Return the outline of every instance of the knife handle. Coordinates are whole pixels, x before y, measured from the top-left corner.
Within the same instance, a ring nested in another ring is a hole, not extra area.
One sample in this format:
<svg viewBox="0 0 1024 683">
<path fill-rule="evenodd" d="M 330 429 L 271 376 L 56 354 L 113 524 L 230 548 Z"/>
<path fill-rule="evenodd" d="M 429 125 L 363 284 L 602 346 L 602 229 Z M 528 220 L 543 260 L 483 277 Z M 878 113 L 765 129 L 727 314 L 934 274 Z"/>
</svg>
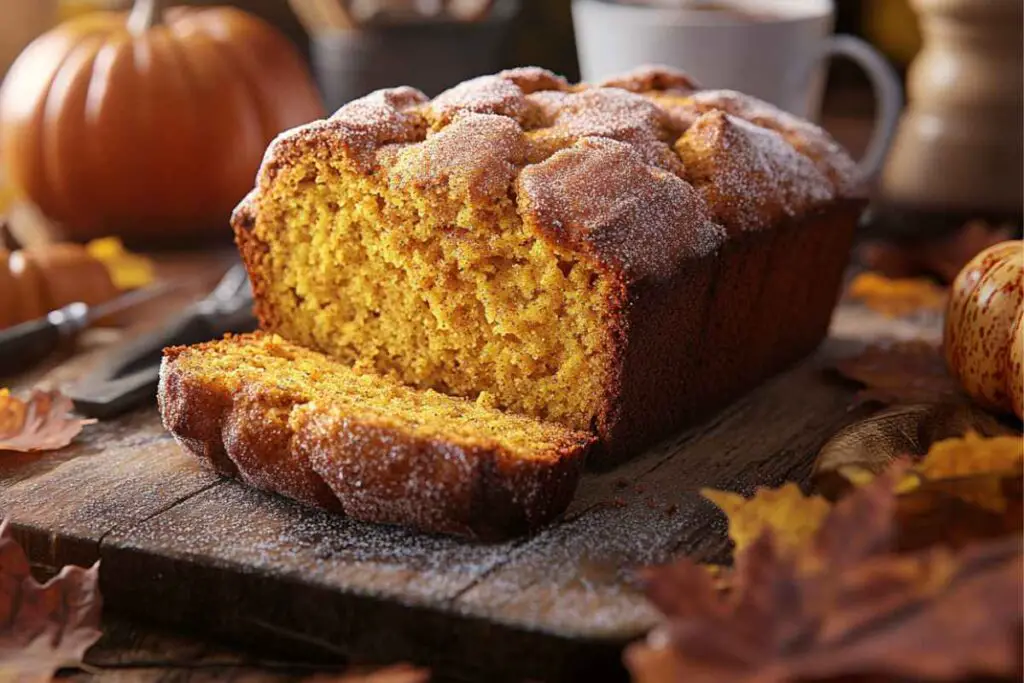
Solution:
<svg viewBox="0 0 1024 683">
<path fill-rule="evenodd" d="M 41 318 L 16 325 L 0 332 L 0 377 L 7 377 L 27 370 L 57 349 L 62 338 L 58 327 L 45 318 Z"/>
</svg>

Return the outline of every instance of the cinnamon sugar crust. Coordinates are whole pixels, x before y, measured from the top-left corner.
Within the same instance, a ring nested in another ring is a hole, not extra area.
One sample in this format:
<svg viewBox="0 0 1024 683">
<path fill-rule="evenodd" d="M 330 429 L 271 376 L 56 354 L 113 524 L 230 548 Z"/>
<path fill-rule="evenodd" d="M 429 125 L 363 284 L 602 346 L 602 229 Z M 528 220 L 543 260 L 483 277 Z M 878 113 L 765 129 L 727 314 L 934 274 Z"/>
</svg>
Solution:
<svg viewBox="0 0 1024 683">
<path fill-rule="evenodd" d="M 575 84 L 542 69 L 527 67 L 469 80 L 430 100 L 409 87 L 383 90 L 348 104 L 328 119 L 283 134 L 269 147 L 254 190 L 239 206 L 232 223 L 252 280 L 263 327 L 355 365 L 462 396 L 484 396 L 496 406 L 595 431 L 604 451 L 625 454 L 661 436 L 694 412 L 689 387 L 727 386 L 715 395 L 716 406 L 817 344 L 834 297 L 806 297 L 822 310 L 789 312 L 795 320 L 766 322 L 798 330 L 789 350 L 750 354 L 758 363 L 714 364 L 722 376 L 702 378 L 699 358 L 716 354 L 694 338 L 713 316 L 755 315 L 745 305 L 726 311 L 713 308 L 724 292 L 767 309 L 783 304 L 760 297 L 761 290 L 793 296 L 799 282 L 767 286 L 769 270 L 800 271 L 811 250 L 774 248 L 776 230 L 800 245 L 828 244 L 836 253 L 823 261 L 834 270 L 844 261 L 852 211 L 859 184 L 854 163 L 825 131 L 756 99 L 728 91 L 704 90 L 684 72 L 651 66 L 595 86 Z M 364 263 L 385 263 L 396 289 L 424 293 L 416 305 L 387 294 L 347 290 Z M 329 253 L 349 231 L 329 227 L 338 212 L 359 218 L 360 251 L 348 261 L 313 253 L 312 246 Z M 827 218 L 837 222 L 835 239 L 801 238 L 801 230 L 828 231 Z M 395 332 L 397 324 L 415 319 L 423 329 Z M 739 318 L 717 329 L 747 333 Z M 372 244 L 378 228 L 387 235 L 386 249 Z M 574 392 L 594 397 L 560 407 Z M 369 330 L 360 343 L 346 341 L 354 330 Z M 286 221 L 318 231 L 305 238 Z M 478 326 L 484 331 L 483 341 L 462 334 Z M 455 300 L 466 287 L 474 291 L 476 300 Z M 730 353 L 742 353 L 743 341 L 729 341 Z M 496 365 L 476 368 L 477 358 Z M 749 344 L 761 344 L 754 329 Z"/>
<path fill-rule="evenodd" d="M 425 531 L 494 539 L 518 535 L 540 527 L 561 513 L 571 500 L 592 436 L 483 408 L 468 401 L 402 387 L 385 378 L 362 376 L 340 363 L 259 332 L 188 347 L 165 349 L 158 399 L 164 424 L 177 440 L 208 467 L 258 488 L 370 522 L 411 525 Z"/>
</svg>

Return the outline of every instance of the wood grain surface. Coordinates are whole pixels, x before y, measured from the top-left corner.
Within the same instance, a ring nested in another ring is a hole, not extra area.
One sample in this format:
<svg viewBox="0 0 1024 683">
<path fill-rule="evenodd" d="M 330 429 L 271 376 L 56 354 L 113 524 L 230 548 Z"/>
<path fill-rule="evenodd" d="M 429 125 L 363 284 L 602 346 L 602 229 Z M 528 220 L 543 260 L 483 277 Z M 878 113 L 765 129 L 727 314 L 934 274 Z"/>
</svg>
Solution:
<svg viewBox="0 0 1024 683">
<path fill-rule="evenodd" d="M 624 676 L 619 661 L 621 645 L 644 634 L 656 618 L 633 582 L 633 569 L 686 554 L 710 560 L 722 559 L 727 549 L 724 518 L 697 493 L 702 486 L 742 491 L 787 480 L 806 481 L 814 455 L 825 440 L 857 415 L 850 408 L 853 388 L 827 372 L 834 360 L 881 336 L 912 336 L 922 332 L 919 324 L 887 322 L 860 308 L 844 306 L 838 312 L 831 337 L 815 356 L 760 387 L 713 418 L 616 469 L 586 475 L 565 519 L 532 537 L 500 544 L 481 544 L 359 523 L 252 490 L 202 470 L 163 432 L 153 406 L 86 429 L 73 446 L 55 453 L 5 456 L 0 462 L 0 512 L 11 519 L 33 562 L 52 568 L 101 560 L 102 591 L 108 610 L 147 622 L 205 634 L 258 649 L 263 654 L 316 661 L 417 662 L 453 679 L 612 680 Z"/>
</svg>

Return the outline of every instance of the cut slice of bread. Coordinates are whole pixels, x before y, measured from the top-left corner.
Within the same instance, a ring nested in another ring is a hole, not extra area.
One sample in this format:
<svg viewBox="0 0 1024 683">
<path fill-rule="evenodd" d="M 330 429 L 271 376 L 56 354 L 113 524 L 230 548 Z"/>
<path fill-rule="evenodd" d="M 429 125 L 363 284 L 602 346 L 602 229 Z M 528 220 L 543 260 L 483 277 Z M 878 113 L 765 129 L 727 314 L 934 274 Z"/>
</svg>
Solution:
<svg viewBox="0 0 1024 683">
<path fill-rule="evenodd" d="M 413 526 L 425 531 L 494 538 L 520 534 L 539 527 L 563 512 L 572 498 L 592 436 L 562 426 L 495 410 L 479 403 L 405 386 L 391 379 L 355 371 L 343 363 L 262 332 L 193 346 L 165 350 L 158 401 L 165 426 L 185 448 L 218 472 L 310 504 L 341 511 L 365 521 Z"/>
</svg>

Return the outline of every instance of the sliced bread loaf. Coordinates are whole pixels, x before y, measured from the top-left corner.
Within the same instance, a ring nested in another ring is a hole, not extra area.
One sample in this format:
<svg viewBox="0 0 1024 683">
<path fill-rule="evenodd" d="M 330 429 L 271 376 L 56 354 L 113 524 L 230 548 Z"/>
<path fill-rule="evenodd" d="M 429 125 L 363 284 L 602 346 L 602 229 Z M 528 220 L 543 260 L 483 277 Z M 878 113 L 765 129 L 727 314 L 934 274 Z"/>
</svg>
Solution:
<svg viewBox="0 0 1024 683">
<path fill-rule="evenodd" d="M 194 346 L 166 349 L 158 398 L 165 426 L 186 449 L 219 472 L 306 503 L 341 511 L 360 520 L 413 526 L 426 531 L 495 538 L 524 533 L 546 523 L 564 511 L 572 497 L 592 436 L 566 427 L 500 411 L 472 401 L 408 387 L 388 378 L 354 371 L 345 364 L 272 335 L 257 333 Z"/>
</svg>

